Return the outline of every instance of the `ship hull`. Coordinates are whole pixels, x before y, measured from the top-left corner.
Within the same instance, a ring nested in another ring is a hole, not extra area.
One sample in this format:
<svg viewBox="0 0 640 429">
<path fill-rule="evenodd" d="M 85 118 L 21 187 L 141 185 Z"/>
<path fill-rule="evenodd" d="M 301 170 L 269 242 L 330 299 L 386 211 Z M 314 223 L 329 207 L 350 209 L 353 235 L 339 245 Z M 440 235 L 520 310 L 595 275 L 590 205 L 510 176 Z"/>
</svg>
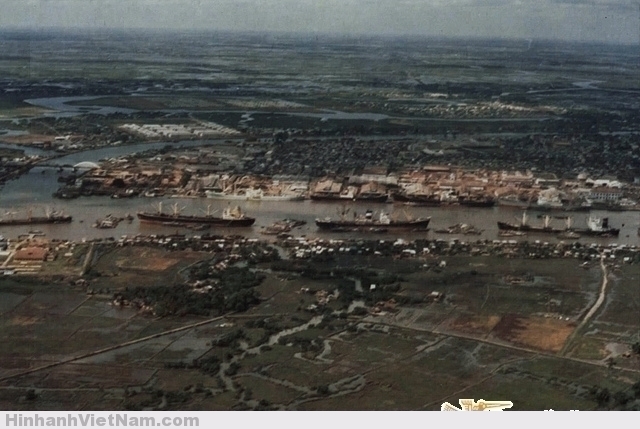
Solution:
<svg viewBox="0 0 640 429">
<path fill-rule="evenodd" d="M 246 217 L 239 219 L 226 219 L 217 217 L 189 216 L 177 216 L 157 214 L 141 213 L 136 214 L 141 222 L 161 224 L 167 224 L 171 223 L 176 224 L 196 224 L 211 225 L 223 227 L 247 227 L 252 226 L 255 222 L 255 218 Z"/>
<path fill-rule="evenodd" d="M 73 220 L 71 216 L 60 216 L 58 217 L 35 217 L 28 219 L 12 219 L 0 220 L 0 226 L 20 226 L 24 225 L 45 224 L 54 224 L 69 223 Z"/>
<path fill-rule="evenodd" d="M 247 200 L 247 196 L 245 195 L 241 195 L 227 194 L 216 192 L 212 192 L 206 191 L 208 192 L 205 192 L 206 197 L 212 199 L 233 200 Z"/>
<path fill-rule="evenodd" d="M 389 223 L 383 223 L 375 221 L 362 222 L 354 221 L 344 221 L 322 220 L 317 219 L 315 222 L 319 229 L 330 230 L 355 228 L 360 229 L 374 228 L 395 229 L 426 229 L 430 221 L 430 217 L 425 219 L 419 219 L 412 221 L 392 221 Z"/>
<path fill-rule="evenodd" d="M 388 195 L 384 194 L 380 195 L 362 196 L 356 196 L 355 199 L 356 202 L 365 202 L 382 203 L 386 203 L 388 199 Z"/>
<path fill-rule="evenodd" d="M 537 233 L 551 233 L 555 234 L 565 232 L 566 230 L 554 228 L 534 227 L 527 225 L 514 225 L 509 223 L 497 221 L 499 231 L 500 230 L 507 231 L 532 232 Z"/>
<path fill-rule="evenodd" d="M 548 211 L 564 211 L 569 212 L 588 211 L 593 208 L 589 206 L 569 205 L 556 206 L 552 205 L 532 205 L 530 208 L 531 210 L 540 212 L 541 211 L 545 212 Z"/>
<path fill-rule="evenodd" d="M 408 203 L 413 205 L 430 206 L 438 206 L 442 204 L 441 200 L 436 197 L 430 196 L 423 196 L 413 195 L 399 194 L 397 193 L 392 195 L 393 201 L 397 202 Z"/>
<path fill-rule="evenodd" d="M 533 227 L 526 225 L 515 225 L 504 222 L 498 222 L 498 229 L 502 231 L 513 231 L 537 233 L 545 233 L 558 234 L 571 232 L 576 234 L 589 236 L 612 237 L 618 236 L 620 231 L 619 229 L 594 230 L 588 229 L 563 229 L 553 228 Z"/>
<path fill-rule="evenodd" d="M 601 230 L 579 229 L 573 229 L 570 231 L 580 235 L 606 237 L 615 237 L 619 236 L 620 229 L 610 229 L 599 231 Z"/>
<path fill-rule="evenodd" d="M 264 195 L 256 196 L 242 195 L 226 194 L 214 192 L 206 192 L 207 198 L 225 200 L 248 201 L 301 201 L 305 199 L 302 195 L 281 196 L 277 195 Z"/>
<path fill-rule="evenodd" d="M 514 200 L 504 199 L 497 199 L 497 204 L 501 206 L 511 207 L 526 208 L 531 208 L 534 206 L 533 205 L 525 201 Z"/>
<path fill-rule="evenodd" d="M 491 200 L 483 200 L 479 201 L 469 200 L 463 200 L 459 202 L 461 206 L 474 207 L 485 208 L 489 208 L 495 206 L 495 201 Z"/>
<path fill-rule="evenodd" d="M 336 201 L 334 202 L 343 201 L 341 202 L 350 201 L 356 201 L 356 198 L 352 196 L 329 195 L 322 195 L 312 194 L 308 197 L 314 201 Z"/>
</svg>

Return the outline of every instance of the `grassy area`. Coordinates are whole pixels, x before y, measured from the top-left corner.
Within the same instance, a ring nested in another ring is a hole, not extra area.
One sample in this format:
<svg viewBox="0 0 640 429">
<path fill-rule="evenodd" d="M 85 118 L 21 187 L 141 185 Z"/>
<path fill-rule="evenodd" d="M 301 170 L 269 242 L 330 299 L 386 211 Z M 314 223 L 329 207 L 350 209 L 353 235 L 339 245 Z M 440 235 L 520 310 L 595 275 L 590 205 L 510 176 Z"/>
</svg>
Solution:
<svg viewBox="0 0 640 429">
<path fill-rule="evenodd" d="M 301 288 L 332 291 L 341 283 L 339 278 L 313 279 L 294 277 L 284 281 L 279 273 L 270 273 L 257 288 L 264 301 L 247 312 L 192 330 L 168 335 L 87 358 L 76 364 L 0 383 L 0 392 L 7 387 L 71 388 L 131 386 L 141 391 L 136 397 L 110 391 L 108 401 L 117 409 L 158 406 L 157 395 L 167 394 L 167 409 L 228 409 L 272 406 L 305 410 L 390 410 L 437 409 L 444 400 L 457 404 L 458 396 L 491 400 L 509 399 L 517 410 L 556 409 L 593 409 L 597 403 L 587 392 L 594 385 L 617 393 L 639 380 L 638 374 L 561 359 L 536 356 L 535 351 L 557 352 L 575 326 L 569 321 L 535 315 L 547 311 L 551 296 L 555 310 L 567 315 L 578 313 L 598 284 L 597 270 L 572 270 L 575 261 L 514 262 L 478 265 L 476 259 L 451 257 L 440 272 L 414 264 L 380 261 L 375 270 L 397 276 L 399 296 L 424 297 L 433 290 L 445 291 L 445 302 L 433 303 L 418 299 L 380 316 L 327 316 L 321 325 L 283 336 L 279 344 L 263 347 L 258 354 L 243 354 L 242 341 L 252 348 L 277 332 L 301 326 L 317 314 L 301 310 L 317 300 L 314 294 L 300 293 Z M 0 358 L 5 373 L 154 335 L 204 319 L 192 317 L 154 317 L 131 308 L 112 307 L 109 295 L 91 296 L 70 285 L 38 284 L 32 280 L 15 278 L 1 284 L 0 332 L 7 351 Z M 143 285 L 177 278 L 179 269 L 206 256 L 189 252 L 168 252 L 152 248 L 122 248 L 100 253 L 93 271 L 102 275 L 90 278 L 91 287 L 119 288 L 129 284 Z M 628 318 L 624 323 L 598 320 L 571 346 L 570 356 L 601 361 L 607 344 L 627 338 L 633 326 Z M 215 356 L 221 363 L 234 359 L 236 367 L 231 374 L 232 390 L 215 373 L 207 374 L 192 366 L 193 362 Z M 620 270 L 619 280 L 611 282 L 612 297 L 633 292 L 633 270 Z M 230 344 L 215 345 L 216 340 L 241 329 L 244 335 Z M 531 350 L 527 353 L 472 339 L 507 342 Z M 510 276 L 534 279 L 520 284 L 510 284 Z M 361 261 L 353 260 L 340 265 L 368 267 Z M 0 399 L 10 409 L 19 409 L 21 404 Z M 636 360 L 628 359 L 617 364 L 631 368 Z M 42 397 L 42 403 L 55 408 L 56 403 Z M 467 334 L 468 340 L 454 337 Z"/>
</svg>

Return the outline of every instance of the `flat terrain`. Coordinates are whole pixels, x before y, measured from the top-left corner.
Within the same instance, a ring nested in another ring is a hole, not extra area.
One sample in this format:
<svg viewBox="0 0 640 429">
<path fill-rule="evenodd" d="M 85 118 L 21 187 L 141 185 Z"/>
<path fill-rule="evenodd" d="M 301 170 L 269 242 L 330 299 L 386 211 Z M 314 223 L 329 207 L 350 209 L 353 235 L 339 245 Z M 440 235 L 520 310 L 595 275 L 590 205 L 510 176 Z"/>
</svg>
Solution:
<svg viewBox="0 0 640 429">
<path fill-rule="evenodd" d="M 623 357 L 640 325 L 633 312 L 615 311 L 616 321 L 609 320 L 611 310 L 628 301 L 640 269 L 634 264 L 615 269 L 607 306 L 590 323 L 585 334 L 573 337 L 564 356 L 561 352 L 598 288 L 598 269 L 579 269 L 577 260 L 534 261 L 512 260 L 505 264 L 487 257 L 447 257 L 447 267 L 436 271 L 419 264 L 394 264 L 384 258 L 369 266 L 371 259 L 352 257 L 350 265 L 374 271 L 398 275 L 400 287 L 395 296 L 413 296 L 412 303 L 396 304 L 377 313 L 357 312 L 338 296 L 323 313 L 304 310 L 319 298 L 301 288 L 332 293 L 338 286 L 335 279 L 313 279 L 298 275 L 264 271 L 267 278 L 256 288 L 263 302 L 245 312 L 212 319 L 189 316 L 159 318 L 133 308 L 113 306 L 108 295 L 87 295 L 85 290 L 109 288 L 113 292 L 123 287 L 179 279 L 181 268 L 207 257 L 203 252 L 171 252 L 156 248 L 134 246 L 100 251 L 90 271 L 89 285 L 43 284 L 24 277 L 0 284 L 3 352 L 0 357 L 0 403 L 4 409 L 23 410 L 62 409 L 119 409 L 162 409 L 437 410 L 443 401 L 456 403 L 459 397 L 510 399 L 517 410 L 568 409 L 588 410 L 598 408 L 593 386 L 623 392 L 640 379 L 640 356 Z M 426 298 L 434 289 L 445 293 L 443 302 L 431 302 Z M 240 340 L 219 343 L 218 339 L 240 332 Z M 614 356 L 616 363 L 609 368 L 604 359 Z M 25 399 L 29 389 L 35 391 L 36 399 Z"/>
<path fill-rule="evenodd" d="M 215 174 L 312 183 L 323 177 L 372 177 L 393 183 L 391 172 L 412 182 L 428 166 L 451 166 L 453 171 L 482 170 L 482 193 L 492 194 L 501 171 L 535 172 L 535 179 L 567 188 L 583 172 L 593 179 L 610 177 L 629 184 L 640 176 L 640 109 L 637 47 L 531 41 L 449 40 L 248 34 L 51 32 L 33 34 L 1 30 L 0 81 L 0 168 L 2 215 L 36 204 L 58 203 L 76 218 L 70 229 L 82 243 L 51 242 L 53 260 L 21 262 L 0 277 L 0 410 L 438 410 L 443 401 L 457 403 L 459 397 L 512 400 L 515 410 L 640 409 L 640 265 L 637 257 L 606 259 L 605 270 L 585 251 L 586 236 L 566 254 L 548 246 L 484 246 L 480 257 L 470 247 L 446 246 L 446 235 L 433 248 L 392 251 L 389 239 L 374 253 L 356 243 L 330 253 L 315 249 L 314 205 L 300 204 L 300 214 L 287 203 L 250 202 L 247 212 L 258 219 L 255 231 L 285 212 L 267 208 L 278 206 L 310 223 L 297 231 L 309 235 L 286 250 L 232 236 L 210 242 L 177 238 L 165 242 L 156 236 L 175 228 L 149 225 L 113 231 L 128 238 L 92 244 L 112 232 L 90 228 L 97 217 L 111 212 L 134 213 L 152 200 L 125 199 L 127 189 L 150 195 L 192 197 L 216 187 Z M 49 170 L 22 174 L 34 160 L 61 156 L 69 162 L 100 161 L 108 176 L 77 176 L 75 167 L 68 167 L 62 180 Z M 509 209 L 446 207 L 415 210 L 433 217 L 436 229 L 490 213 L 513 217 Z M 623 241 L 636 236 L 633 211 L 610 217 Z M 124 125 L 188 125 L 191 132 L 141 133 Z M 240 132 L 209 140 L 201 122 L 213 122 Z M 446 190 L 449 173 L 416 179 Z M 640 201 L 640 187 L 627 186 L 624 196 Z M 304 256 L 282 261 L 296 245 Z M 410 238 L 433 238 L 436 231 L 422 232 Z M 188 207 L 205 209 L 200 201 L 189 200 Z M 59 185 L 75 191 L 53 195 Z"/>
</svg>

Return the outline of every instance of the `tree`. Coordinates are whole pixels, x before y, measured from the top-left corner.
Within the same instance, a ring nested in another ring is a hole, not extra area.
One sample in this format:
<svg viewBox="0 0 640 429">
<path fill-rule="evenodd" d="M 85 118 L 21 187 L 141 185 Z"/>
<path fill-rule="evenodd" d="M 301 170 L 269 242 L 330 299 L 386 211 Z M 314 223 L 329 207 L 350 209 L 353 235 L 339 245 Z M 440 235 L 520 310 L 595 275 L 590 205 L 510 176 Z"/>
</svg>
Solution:
<svg viewBox="0 0 640 429">
<path fill-rule="evenodd" d="M 614 366 L 616 362 L 614 361 L 616 360 L 611 357 L 608 357 L 606 361 L 607 368 L 610 369 Z"/>
<path fill-rule="evenodd" d="M 31 401 L 35 400 L 37 397 L 37 396 L 34 389 L 30 389 L 28 390 L 27 391 L 25 397 L 26 400 Z"/>
<path fill-rule="evenodd" d="M 616 406 L 623 406 L 629 402 L 632 399 L 626 392 L 622 391 L 617 391 L 613 396 L 614 401 Z"/>
<path fill-rule="evenodd" d="M 607 405 L 609 401 L 611 396 L 609 390 L 606 388 L 602 388 L 604 389 L 600 389 L 596 395 L 596 400 L 599 406 L 601 407 Z"/>
<path fill-rule="evenodd" d="M 318 394 L 322 395 L 324 396 L 329 394 L 329 387 L 326 385 L 320 385 L 322 386 L 318 386 L 317 389 Z"/>
</svg>

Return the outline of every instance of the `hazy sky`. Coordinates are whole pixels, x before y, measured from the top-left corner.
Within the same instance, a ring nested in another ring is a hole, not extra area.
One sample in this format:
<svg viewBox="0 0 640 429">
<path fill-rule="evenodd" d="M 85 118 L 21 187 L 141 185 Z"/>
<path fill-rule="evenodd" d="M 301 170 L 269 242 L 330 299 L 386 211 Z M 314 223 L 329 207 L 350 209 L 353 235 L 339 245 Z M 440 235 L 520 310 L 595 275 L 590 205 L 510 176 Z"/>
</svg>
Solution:
<svg viewBox="0 0 640 429">
<path fill-rule="evenodd" d="M 0 28 L 20 27 L 146 28 L 274 31 L 403 34 L 422 34 L 432 36 L 479 36 L 534 39 L 539 38 L 631 43 L 638 43 L 640 21 L 638 0 L 0 0 Z"/>
</svg>

